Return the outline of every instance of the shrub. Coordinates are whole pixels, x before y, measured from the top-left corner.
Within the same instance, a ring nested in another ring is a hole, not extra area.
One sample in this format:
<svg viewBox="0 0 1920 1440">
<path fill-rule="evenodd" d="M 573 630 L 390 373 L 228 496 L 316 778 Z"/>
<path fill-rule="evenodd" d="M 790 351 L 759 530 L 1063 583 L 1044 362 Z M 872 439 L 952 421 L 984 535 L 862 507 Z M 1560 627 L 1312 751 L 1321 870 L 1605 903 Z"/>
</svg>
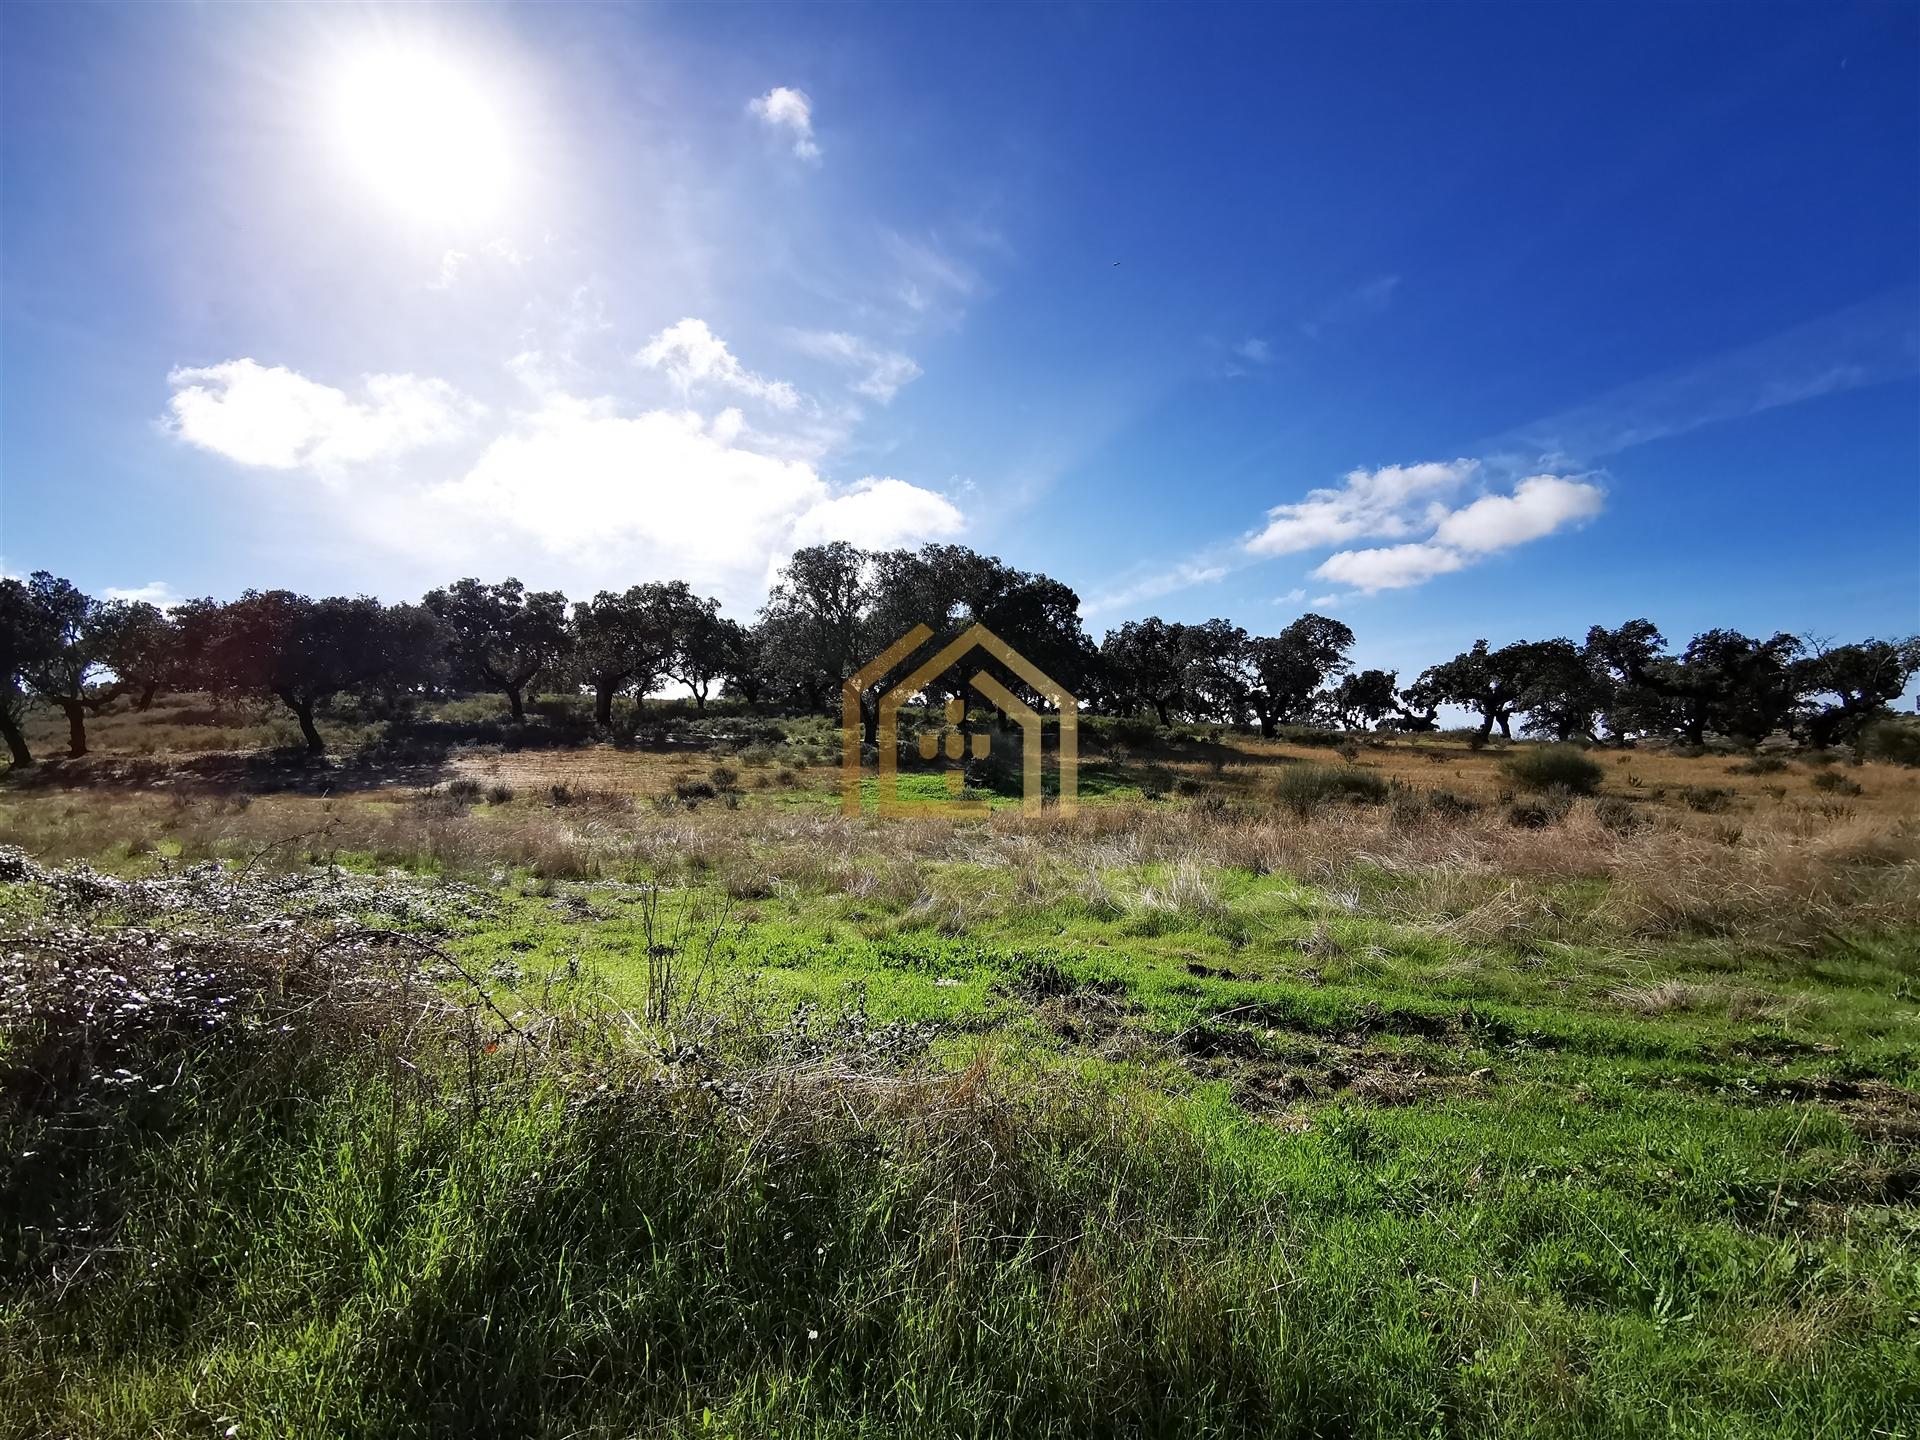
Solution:
<svg viewBox="0 0 1920 1440">
<path fill-rule="evenodd" d="M 1602 796 L 1596 802 L 1594 808 L 1595 817 L 1604 828 L 1617 834 L 1625 834 L 1637 830 L 1646 822 L 1638 807 L 1620 797 Z"/>
<path fill-rule="evenodd" d="M 1384 779 L 1368 771 L 1336 769 L 1317 765 L 1300 765 L 1283 771 L 1273 786 L 1272 797 L 1275 802 L 1299 816 L 1307 816 L 1328 805 L 1337 803 L 1382 804 L 1389 798 L 1389 787 Z"/>
<path fill-rule="evenodd" d="M 689 805 L 695 804 L 701 800 L 715 799 L 719 793 L 711 782 L 702 780 L 690 780 L 677 783 L 674 787 L 673 793 L 676 799 Z"/>
<path fill-rule="evenodd" d="M 1777 773 L 1788 768 L 1789 762 L 1784 756 L 1774 753 L 1757 753 L 1746 761 L 1732 767 L 1732 773 L 1756 775 Z"/>
<path fill-rule="evenodd" d="M 1811 782 L 1814 788 L 1821 791 L 1842 795 L 1857 796 L 1863 794 L 1863 787 L 1856 781 L 1836 770 L 1822 770 L 1814 775 Z"/>
<path fill-rule="evenodd" d="M 552 785 L 549 790 L 549 795 L 551 803 L 556 806 L 565 806 L 571 804 L 573 800 L 573 793 L 568 785 L 563 783 Z"/>
<path fill-rule="evenodd" d="M 1508 805 L 1507 818 L 1510 824 L 1523 828 L 1544 829 L 1564 819 L 1571 807 L 1571 798 L 1564 792 L 1555 791 L 1514 800 Z"/>
<path fill-rule="evenodd" d="M 445 794 L 449 800 L 464 804 L 476 803 L 482 798 L 483 788 L 479 781 L 469 778 L 461 778 L 449 782 L 445 788 Z"/>
<path fill-rule="evenodd" d="M 1873 723 L 1860 735 L 1859 752 L 1864 756 L 1888 763 L 1920 768 L 1920 720 L 1890 718 Z"/>
<path fill-rule="evenodd" d="M 1477 812 L 1480 808 L 1479 802 L 1445 788 L 1437 788 L 1427 792 L 1426 799 L 1427 810 L 1432 814 L 1444 818 L 1463 818 Z"/>
<path fill-rule="evenodd" d="M 509 803 L 515 798 L 515 792 L 511 786 L 503 783 L 497 783 L 488 788 L 486 795 L 488 803 L 494 805 L 504 805 Z"/>
<path fill-rule="evenodd" d="M 1574 795 L 1592 795 L 1604 779 L 1604 768 L 1575 747 L 1558 745 L 1516 751 L 1501 761 L 1503 773 L 1519 788 L 1538 792 L 1561 791 Z"/>
<path fill-rule="evenodd" d="M 1678 792 L 1679 798 L 1689 809 L 1702 813 L 1720 813 L 1731 807 L 1736 793 L 1724 787 L 1704 786 L 1684 786 Z"/>
<path fill-rule="evenodd" d="M 723 764 L 712 766 L 709 775 L 712 785 L 718 790 L 734 789 L 738 780 L 738 773 L 733 767 Z"/>
</svg>

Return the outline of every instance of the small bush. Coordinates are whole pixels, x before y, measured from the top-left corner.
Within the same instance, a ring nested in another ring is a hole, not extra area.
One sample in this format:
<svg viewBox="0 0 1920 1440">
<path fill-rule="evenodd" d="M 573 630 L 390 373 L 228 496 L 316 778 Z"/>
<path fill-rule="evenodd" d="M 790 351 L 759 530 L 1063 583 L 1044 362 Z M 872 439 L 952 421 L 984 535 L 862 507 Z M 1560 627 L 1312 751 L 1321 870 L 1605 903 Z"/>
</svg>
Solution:
<svg viewBox="0 0 1920 1440">
<path fill-rule="evenodd" d="M 1427 792 L 1426 803 L 1428 811 L 1435 816 L 1451 819 L 1468 817 L 1481 809 L 1479 802 L 1448 789 L 1438 788 Z"/>
<path fill-rule="evenodd" d="M 551 803 L 555 806 L 566 806 L 571 804 L 574 798 L 573 793 L 568 785 L 562 783 L 552 785 L 549 790 L 549 796 Z"/>
<path fill-rule="evenodd" d="M 1538 795 L 1516 799 L 1507 806 L 1507 818 L 1509 823 L 1518 827 L 1532 829 L 1544 829 L 1564 819 L 1571 807 L 1571 798 L 1566 792 L 1554 791 Z"/>
<path fill-rule="evenodd" d="M 1888 718 L 1871 724 L 1860 734 L 1858 752 L 1867 758 L 1908 767 L 1920 767 L 1920 718 Z"/>
<path fill-rule="evenodd" d="M 1273 785 L 1272 798 L 1278 804 L 1303 818 L 1330 804 L 1382 804 L 1389 798 L 1389 787 L 1384 779 L 1368 771 L 1342 770 L 1316 765 L 1301 765 L 1284 771 Z"/>
<path fill-rule="evenodd" d="M 710 782 L 718 790 L 727 790 L 735 788 L 739 777 L 737 770 L 728 765 L 720 764 L 713 766 L 709 773 Z"/>
<path fill-rule="evenodd" d="M 1641 828 L 1646 821 L 1637 806 L 1619 797 L 1606 796 L 1598 798 L 1594 807 L 1595 817 L 1604 828 L 1616 834 L 1627 834 Z"/>
<path fill-rule="evenodd" d="M 1786 770 L 1790 765 L 1786 757 L 1773 753 L 1759 753 L 1744 762 L 1731 767 L 1732 773 L 1756 775 L 1777 773 Z"/>
<path fill-rule="evenodd" d="M 1503 773 L 1519 788 L 1536 792 L 1561 791 L 1575 795 L 1591 795 L 1598 789 L 1604 777 L 1604 768 L 1579 750 L 1569 746 L 1547 746 L 1516 751 L 1501 761 Z"/>
<path fill-rule="evenodd" d="M 1730 808 L 1735 798 L 1735 792 L 1724 787 L 1704 786 L 1683 786 L 1678 792 L 1679 798 L 1689 809 L 1702 813 L 1720 813 Z"/>
<path fill-rule="evenodd" d="M 503 783 L 497 783 L 488 788 L 486 795 L 488 803 L 494 805 L 504 805 L 512 802 L 515 796 L 515 792 L 511 786 Z"/>
<path fill-rule="evenodd" d="M 1811 783 L 1816 790 L 1842 795 L 1858 796 L 1864 793 L 1863 788 L 1859 783 L 1837 770 L 1823 770 L 1813 775 Z"/>
<path fill-rule="evenodd" d="M 685 804 L 692 805 L 702 800 L 710 800 L 716 798 L 719 793 L 713 784 L 704 780 L 679 781 L 674 787 L 673 792 L 676 799 Z"/>
<path fill-rule="evenodd" d="M 449 782 L 445 788 L 445 794 L 449 800 L 464 804 L 477 803 L 483 796 L 483 788 L 479 781 L 469 778 L 461 778 Z"/>
</svg>

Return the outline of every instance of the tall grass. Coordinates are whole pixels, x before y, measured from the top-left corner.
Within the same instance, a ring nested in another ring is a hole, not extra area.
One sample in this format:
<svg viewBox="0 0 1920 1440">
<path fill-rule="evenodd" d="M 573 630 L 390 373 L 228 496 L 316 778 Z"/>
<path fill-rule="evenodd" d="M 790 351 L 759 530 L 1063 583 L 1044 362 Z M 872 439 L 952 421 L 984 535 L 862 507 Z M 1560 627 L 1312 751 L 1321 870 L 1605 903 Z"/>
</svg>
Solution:
<svg viewBox="0 0 1920 1440">
<path fill-rule="evenodd" d="M 118 892 L 81 876 L 15 895 L 0 1067 L 0 1135 L 9 1157 L 0 1229 L 0 1431 L 39 1435 L 1147 1435 L 1617 1433 L 1647 1412 L 1723 1433 L 1862 1433 L 1891 1422 L 1916 1383 L 1886 1249 L 1729 1226 L 1720 1171 L 1687 1156 L 1709 1133 L 1692 1114 L 1659 1107 L 1619 1118 L 1563 1165 L 1581 1108 L 1502 1109 L 1498 1141 L 1465 1145 L 1445 1121 L 1336 1109 L 1286 1132 L 1140 1084 L 1083 1077 L 989 1045 L 900 1068 L 817 1043 L 796 1059 L 767 1017 L 717 1011 L 688 996 L 632 1023 L 589 1024 L 590 1010 L 499 1003 L 396 937 L 344 950 L 368 925 L 339 905 L 327 921 L 260 927 L 248 890 Z M 184 954 L 125 919 L 149 900 L 171 899 Z M 1748 1154 L 1773 1131 L 1716 1109 L 1710 1134 Z M 1653 1158 L 1612 1185 L 1595 1175 L 1642 1148 Z M 1689 1166 L 1685 1184 L 1654 1184 L 1653 1163 Z M 239 938 L 207 921 L 237 906 Z"/>
</svg>

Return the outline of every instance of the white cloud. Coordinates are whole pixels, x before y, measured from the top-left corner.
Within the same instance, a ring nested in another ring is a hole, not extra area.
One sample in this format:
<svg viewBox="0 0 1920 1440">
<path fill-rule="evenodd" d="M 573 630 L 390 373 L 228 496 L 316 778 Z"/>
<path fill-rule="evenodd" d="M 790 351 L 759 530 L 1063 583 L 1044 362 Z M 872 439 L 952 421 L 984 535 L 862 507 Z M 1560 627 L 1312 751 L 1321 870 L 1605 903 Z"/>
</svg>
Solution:
<svg viewBox="0 0 1920 1440">
<path fill-rule="evenodd" d="M 1416 586 L 1437 575 L 1459 570 L 1469 561 L 1457 551 L 1430 543 L 1409 543 L 1387 547 L 1341 551 L 1332 555 L 1311 573 L 1317 578 L 1348 585 L 1367 593 Z M 1333 597 L 1323 597 L 1312 602 L 1317 605 Z"/>
<path fill-rule="evenodd" d="M 791 537 L 798 546 L 843 539 L 863 548 L 888 549 L 908 542 L 950 536 L 964 528 L 964 516 L 945 496 L 890 477 L 868 477 L 845 492 L 812 507 L 796 521 Z"/>
<path fill-rule="evenodd" d="M 1235 353 L 1244 359 L 1257 364 L 1265 365 L 1272 361 L 1273 354 L 1269 341 L 1258 337 L 1250 337 L 1235 348 Z"/>
<path fill-rule="evenodd" d="M 811 101 L 804 91 L 782 86 L 772 88 L 766 95 L 750 100 L 748 111 L 771 129 L 788 131 L 792 137 L 792 152 L 797 158 L 810 163 L 819 163 L 823 153 L 814 138 Z"/>
<path fill-rule="evenodd" d="M 797 347 L 810 354 L 860 372 L 848 388 L 888 405 L 901 388 L 921 376 L 921 367 L 910 357 L 898 352 L 881 349 L 858 337 L 842 332 L 793 332 L 793 340 Z"/>
<path fill-rule="evenodd" d="M 1283 605 L 1298 603 L 1306 599 L 1306 590 L 1301 587 L 1297 587 L 1274 598 L 1272 604 Z"/>
<path fill-rule="evenodd" d="M 866 545 L 898 545 L 957 532 L 965 518 L 944 496 L 891 477 L 869 478 L 838 492 L 805 459 L 781 457 L 754 446 L 738 410 L 726 409 L 710 422 L 690 411 L 651 411 L 623 416 L 610 403 L 554 396 L 510 432 L 493 441 L 466 475 L 431 491 L 429 499 L 490 529 L 519 531 L 581 572 L 674 576 L 737 606 L 753 603 L 773 566 L 799 544 L 841 537 Z"/>
<path fill-rule="evenodd" d="M 460 438 L 484 409 L 443 381 L 402 374 L 366 376 L 359 399 L 282 367 L 263 367 L 248 357 L 206 367 L 180 367 L 170 372 L 172 427 L 185 441 L 243 464 L 289 469 L 305 466 L 324 469 L 394 457 L 414 449 Z"/>
<path fill-rule="evenodd" d="M 1316 610 L 1331 608 L 1346 598 L 1335 592 L 1313 598 L 1309 605 Z"/>
<path fill-rule="evenodd" d="M 798 392 L 788 382 L 767 379 L 747 370 L 703 321 L 689 316 L 662 331 L 636 357 L 640 364 L 663 371 L 684 396 L 701 387 L 718 387 L 750 396 L 782 411 L 793 411 L 801 404 Z"/>
<path fill-rule="evenodd" d="M 1436 528 L 1433 540 L 1471 552 L 1491 552 L 1549 535 L 1562 526 L 1598 514 L 1605 499 L 1600 487 L 1587 483 L 1544 474 L 1522 479 L 1511 496 L 1486 495 L 1447 515 Z"/>
<path fill-rule="evenodd" d="M 1266 526 L 1246 539 L 1244 549 L 1253 556 L 1280 555 L 1362 539 L 1405 539 L 1405 544 L 1338 550 L 1311 573 L 1315 576 L 1369 592 L 1410 587 L 1466 567 L 1485 555 L 1543 537 L 1599 513 L 1605 500 L 1601 487 L 1585 480 L 1541 473 L 1521 480 L 1509 494 L 1486 494 L 1454 509 L 1447 502 L 1455 491 L 1482 472 L 1481 461 L 1464 459 L 1349 471 L 1341 487 L 1312 490 L 1304 501 L 1269 509 Z"/>
<path fill-rule="evenodd" d="M 1349 471 L 1341 488 L 1314 489 L 1303 502 L 1276 506 L 1268 511 L 1266 527 L 1246 541 L 1247 550 L 1258 555 L 1282 555 L 1361 538 L 1402 536 L 1413 532 L 1421 522 L 1423 505 L 1430 506 L 1438 495 L 1453 491 L 1478 471 L 1479 462 L 1465 459 Z"/>
<path fill-rule="evenodd" d="M 155 580 L 136 587 L 106 587 L 104 593 L 107 599 L 132 603 L 148 603 L 165 610 L 179 603 L 182 598 L 167 582 Z"/>
</svg>

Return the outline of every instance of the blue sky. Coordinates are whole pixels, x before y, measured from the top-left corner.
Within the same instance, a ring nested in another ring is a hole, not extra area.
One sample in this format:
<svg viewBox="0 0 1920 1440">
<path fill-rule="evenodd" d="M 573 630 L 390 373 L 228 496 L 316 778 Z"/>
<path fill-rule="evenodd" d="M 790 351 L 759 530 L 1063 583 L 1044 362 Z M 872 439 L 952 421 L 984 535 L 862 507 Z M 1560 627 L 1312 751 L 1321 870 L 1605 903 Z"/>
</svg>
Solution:
<svg viewBox="0 0 1920 1440">
<path fill-rule="evenodd" d="M 1852 638 L 1920 630 L 1920 5 L 1785 6 L 578 6 L 476 7 L 8 6 L 0 23 L 0 564 L 56 570 L 95 590 L 228 595 L 252 584 L 409 597 L 458 574 L 506 575 L 572 592 L 679 575 L 747 615 L 794 544 L 840 536 L 875 545 L 953 538 L 1073 583 L 1094 631 L 1145 613 L 1276 628 L 1311 604 L 1355 626 L 1362 661 L 1415 670 L 1478 638 L 1546 637 L 1646 614 L 1678 642 L 1712 624 Z"/>
</svg>

